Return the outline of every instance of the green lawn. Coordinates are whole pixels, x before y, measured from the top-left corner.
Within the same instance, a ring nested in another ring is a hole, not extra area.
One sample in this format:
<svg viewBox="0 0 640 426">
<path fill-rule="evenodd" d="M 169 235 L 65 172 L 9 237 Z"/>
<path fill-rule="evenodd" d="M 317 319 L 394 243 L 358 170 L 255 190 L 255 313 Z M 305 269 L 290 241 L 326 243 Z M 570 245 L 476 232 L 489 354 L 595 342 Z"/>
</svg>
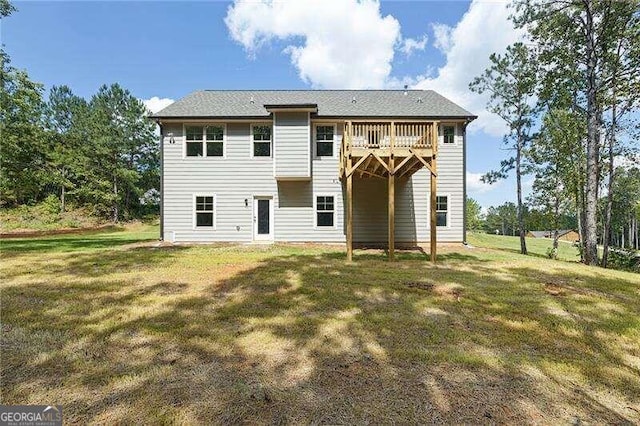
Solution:
<svg viewBox="0 0 640 426">
<path fill-rule="evenodd" d="M 474 246 L 497 249 L 504 251 L 515 253 L 520 253 L 520 242 L 519 237 L 495 235 L 490 234 L 469 232 L 468 235 L 468 242 Z M 547 250 L 553 247 L 553 240 L 544 238 L 526 238 L 527 249 L 530 255 L 534 256 L 547 258 Z M 564 241 L 559 241 L 558 254 L 558 259 L 573 262 L 579 262 L 580 260 L 578 249 L 572 243 Z"/>
<path fill-rule="evenodd" d="M 3 404 L 62 404 L 68 423 L 436 423 L 640 423 L 640 275 L 545 259 L 546 241 L 531 242 L 532 257 L 514 254 L 517 244 L 507 237 L 470 235 L 471 248 L 442 247 L 436 266 L 421 252 L 399 252 L 397 262 L 388 263 L 382 251 L 356 250 L 353 263 L 346 263 L 343 247 L 315 245 L 231 246 L 170 246 L 157 243 L 157 228 L 142 225 L 105 234 L 0 241 L 2 282 L 1 400 Z M 576 260 L 563 249 L 562 258 Z"/>
</svg>

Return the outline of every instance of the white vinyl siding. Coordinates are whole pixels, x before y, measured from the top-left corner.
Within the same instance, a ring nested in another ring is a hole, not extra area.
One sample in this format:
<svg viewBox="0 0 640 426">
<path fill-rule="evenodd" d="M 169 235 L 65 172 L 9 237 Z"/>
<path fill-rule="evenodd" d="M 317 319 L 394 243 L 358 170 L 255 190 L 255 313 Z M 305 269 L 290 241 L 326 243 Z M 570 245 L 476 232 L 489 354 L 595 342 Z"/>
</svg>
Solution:
<svg viewBox="0 0 640 426">
<path fill-rule="evenodd" d="M 251 160 L 252 152 L 251 122 L 229 123 L 225 125 L 224 158 L 212 164 L 206 157 L 184 157 L 185 129 L 182 123 L 164 123 L 164 130 L 164 236 L 168 241 L 185 242 L 250 242 L 253 238 L 253 195 L 273 194 L 274 222 L 274 241 L 345 243 L 345 234 L 343 185 L 339 178 L 339 157 L 311 157 L 312 180 L 278 181 L 274 178 L 274 157 Z M 429 172 L 423 169 L 409 179 L 403 178 L 396 179 L 396 242 L 429 242 Z M 462 242 L 463 229 L 463 139 L 461 125 L 456 128 L 456 144 L 441 144 L 437 161 L 438 175 L 438 195 L 448 195 L 449 224 L 446 228 L 438 228 L 438 242 Z M 355 177 L 354 182 L 354 242 L 387 243 L 387 180 Z M 194 194 L 215 194 L 215 229 L 202 227 L 194 229 Z M 314 198 L 318 195 L 334 195 L 334 227 L 315 227 L 316 215 Z M 336 126 L 335 149 L 339 150 L 343 132 L 343 124 L 339 121 Z M 279 142 L 276 136 L 273 147 L 276 156 Z M 174 143 L 169 143 L 169 133 L 173 133 Z M 307 145 L 308 156 L 312 154 L 312 147 Z M 314 120 L 313 125 L 326 123 Z"/>
<path fill-rule="evenodd" d="M 274 117 L 274 157 L 275 165 L 274 174 L 276 178 L 289 179 L 307 179 L 311 177 L 311 158 L 309 112 L 275 112 Z"/>
</svg>

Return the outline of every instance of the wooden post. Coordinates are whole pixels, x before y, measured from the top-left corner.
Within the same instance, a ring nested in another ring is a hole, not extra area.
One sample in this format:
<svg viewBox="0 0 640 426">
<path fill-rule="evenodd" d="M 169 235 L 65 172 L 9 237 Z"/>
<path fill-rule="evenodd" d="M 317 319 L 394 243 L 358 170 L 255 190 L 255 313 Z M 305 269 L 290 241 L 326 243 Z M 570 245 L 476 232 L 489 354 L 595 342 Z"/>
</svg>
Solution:
<svg viewBox="0 0 640 426">
<path fill-rule="evenodd" d="M 436 165 L 436 158 L 434 153 L 430 161 L 432 171 L 430 181 L 430 251 L 431 261 L 435 263 L 436 259 L 436 241 L 437 213 L 436 215 L 437 207 L 437 188 Z"/>
<path fill-rule="evenodd" d="M 347 261 L 351 262 L 353 258 L 353 174 L 355 174 L 351 172 L 352 162 L 350 154 L 346 161 L 347 177 L 347 184 L 346 182 L 347 190 Z"/>
<path fill-rule="evenodd" d="M 390 125 L 390 144 L 389 167 L 388 190 L 388 245 L 389 261 L 394 261 L 395 237 L 395 171 L 394 156 L 395 134 L 395 127 L 393 121 Z"/>
</svg>

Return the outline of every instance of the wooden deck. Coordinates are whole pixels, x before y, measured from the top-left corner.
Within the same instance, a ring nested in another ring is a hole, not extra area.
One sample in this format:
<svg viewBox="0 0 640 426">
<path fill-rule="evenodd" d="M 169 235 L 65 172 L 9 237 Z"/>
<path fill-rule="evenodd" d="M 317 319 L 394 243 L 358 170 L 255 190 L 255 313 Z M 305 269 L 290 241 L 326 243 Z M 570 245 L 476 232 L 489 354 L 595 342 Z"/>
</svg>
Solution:
<svg viewBox="0 0 640 426">
<path fill-rule="evenodd" d="M 353 251 L 353 177 L 388 179 L 388 251 L 390 260 L 394 260 L 395 220 L 395 179 L 409 177 L 424 167 L 431 171 L 430 210 L 430 241 L 431 261 L 436 262 L 436 201 L 437 185 L 436 160 L 438 144 L 438 131 L 439 123 L 435 121 L 403 121 L 359 122 L 345 121 L 344 135 L 341 147 L 340 178 L 346 180 L 347 198 L 347 258 L 351 262 Z"/>
</svg>

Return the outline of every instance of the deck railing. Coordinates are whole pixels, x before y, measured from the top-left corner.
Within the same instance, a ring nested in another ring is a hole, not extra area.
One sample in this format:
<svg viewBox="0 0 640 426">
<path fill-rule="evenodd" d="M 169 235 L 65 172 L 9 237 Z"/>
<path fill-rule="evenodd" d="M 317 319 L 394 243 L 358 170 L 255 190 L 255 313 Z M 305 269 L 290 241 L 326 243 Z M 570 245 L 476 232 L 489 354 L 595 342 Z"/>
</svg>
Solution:
<svg viewBox="0 0 640 426">
<path fill-rule="evenodd" d="M 347 122 L 345 129 L 347 150 L 354 148 L 376 149 L 401 148 L 432 148 L 438 145 L 433 143 L 437 140 L 437 127 L 436 123 L 430 122 L 382 122 L 378 123 L 364 122 Z"/>
</svg>

